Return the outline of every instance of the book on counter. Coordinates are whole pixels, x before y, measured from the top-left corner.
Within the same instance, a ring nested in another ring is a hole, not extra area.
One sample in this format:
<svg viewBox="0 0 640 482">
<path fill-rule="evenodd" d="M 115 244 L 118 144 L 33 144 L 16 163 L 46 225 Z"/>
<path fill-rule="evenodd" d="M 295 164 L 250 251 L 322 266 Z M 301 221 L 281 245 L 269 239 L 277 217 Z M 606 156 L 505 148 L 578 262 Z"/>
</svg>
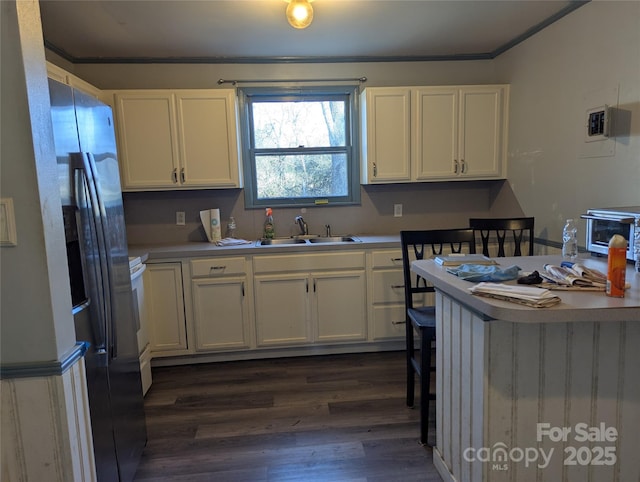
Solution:
<svg viewBox="0 0 640 482">
<path fill-rule="evenodd" d="M 441 266 L 459 266 L 464 264 L 487 265 L 494 265 L 498 264 L 496 261 L 481 254 L 457 254 L 444 255 L 439 255 L 434 258 L 435 263 Z"/>
</svg>

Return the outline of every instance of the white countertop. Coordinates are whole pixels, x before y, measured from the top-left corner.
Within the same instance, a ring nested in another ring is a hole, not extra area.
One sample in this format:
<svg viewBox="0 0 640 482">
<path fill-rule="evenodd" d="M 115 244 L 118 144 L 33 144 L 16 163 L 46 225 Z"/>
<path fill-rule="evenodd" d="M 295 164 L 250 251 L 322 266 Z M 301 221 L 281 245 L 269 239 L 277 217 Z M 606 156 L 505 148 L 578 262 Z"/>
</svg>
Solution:
<svg viewBox="0 0 640 482">
<path fill-rule="evenodd" d="M 144 261 L 149 260 L 180 258 L 186 258 L 229 255 L 254 255 L 314 252 L 330 250 L 350 250 L 380 248 L 400 248 L 400 236 L 396 235 L 355 235 L 362 242 L 336 243 L 326 243 L 295 245 L 256 246 L 256 240 L 250 240 L 250 244 L 231 246 L 220 246 L 207 242 L 192 242 L 176 244 L 129 245 L 129 256 L 141 256 Z"/>
<path fill-rule="evenodd" d="M 513 322 L 545 323 L 549 322 L 640 321 L 640 273 L 635 272 L 632 265 L 628 264 L 625 281 L 630 284 L 630 288 L 626 290 L 624 298 L 610 298 L 603 292 L 553 291 L 563 300 L 560 304 L 547 308 L 532 308 L 514 303 L 471 295 L 467 290 L 476 283 L 463 280 L 447 272 L 445 268 L 437 265 L 432 259 L 412 262 L 412 270 L 427 279 L 438 289 L 475 311 L 481 313 L 489 320 L 501 320 Z M 523 257 L 495 258 L 503 269 L 516 264 L 524 271 L 541 271 L 546 263 L 559 265 L 562 260 L 560 256 Z M 606 274 L 607 268 L 607 258 L 596 258 L 587 256 L 580 258 L 579 262 Z M 515 284 L 515 280 L 507 283 Z"/>
</svg>

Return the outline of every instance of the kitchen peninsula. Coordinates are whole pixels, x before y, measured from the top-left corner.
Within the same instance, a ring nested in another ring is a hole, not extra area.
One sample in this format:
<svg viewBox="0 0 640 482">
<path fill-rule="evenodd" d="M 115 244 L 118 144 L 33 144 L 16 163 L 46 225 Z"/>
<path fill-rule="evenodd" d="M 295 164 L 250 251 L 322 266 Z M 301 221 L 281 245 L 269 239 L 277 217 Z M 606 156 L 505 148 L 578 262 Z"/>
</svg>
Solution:
<svg viewBox="0 0 640 482">
<path fill-rule="evenodd" d="M 630 287 L 623 298 L 609 298 L 602 292 L 556 291 L 562 302 L 550 308 L 532 308 L 513 303 L 470 295 L 468 290 L 473 284 L 456 277 L 430 260 L 413 262 L 412 270 L 434 284 L 436 291 L 437 332 L 436 445 L 433 451 L 435 464 L 444 481 L 529 481 L 640 480 L 640 468 L 637 449 L 640 444 L 640 378 L 637 372 L 640 361 L 640 276 L 629 266 L 626 275 Z M 500 258 L 501 266 L 517 265 L 525 271 L 541 270 L 545 263 L 559 264 L 561 258 L 554 256 Z M 606 260 L 586 258 L 580 261 L 587 266 L 606 272 Z"/>
</svg>

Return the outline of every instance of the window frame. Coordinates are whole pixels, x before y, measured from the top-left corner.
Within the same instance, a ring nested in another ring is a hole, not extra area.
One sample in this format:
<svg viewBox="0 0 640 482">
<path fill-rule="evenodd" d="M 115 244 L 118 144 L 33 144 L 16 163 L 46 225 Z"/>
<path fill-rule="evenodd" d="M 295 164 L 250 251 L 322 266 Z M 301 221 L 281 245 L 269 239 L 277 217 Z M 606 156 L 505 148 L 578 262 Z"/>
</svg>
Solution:
<svg viewBox="0 0 640 482">
<path fill-rule="evenodd" d="M 296 86 L 242 87 L 238 88 L 239 121 L 245 197 L 245 208 L 286 207 L 300 207 L 354 205 L 360 205 L 360 142 L 359 85 L 332 85 L 330 86 Z M 287 155 L 304 153 L 309 154 L 345 152 L 347 165 L 346 171 L 348 192 L 346 196 L 280 198 L 258 199 L 257 194 L 256 167 L 255 158 L 256 150 L 253 144 L 253 120 L 251 108 L 252 101 L 267 98 L 276 99 L 285 102 L 302 97 L 310 101 L 326 100 L 330 96 L 345 96 L 345 147 L 304 147 L 269 149 L 257 149 L 258 153 L 289 154 Z"/>
</svg>

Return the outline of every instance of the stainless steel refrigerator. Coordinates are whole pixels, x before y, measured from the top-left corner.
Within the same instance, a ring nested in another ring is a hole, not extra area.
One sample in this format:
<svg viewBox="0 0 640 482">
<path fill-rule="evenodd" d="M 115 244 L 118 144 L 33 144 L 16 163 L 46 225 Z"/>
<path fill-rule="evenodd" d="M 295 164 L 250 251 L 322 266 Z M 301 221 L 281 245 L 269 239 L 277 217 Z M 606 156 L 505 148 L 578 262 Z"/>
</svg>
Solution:
<svg viewBox="0 0 640 482">
<path fill-rule="evenodd" d="M 49 84 L 54 135 L 58 167 L 58 178 L 62 202 L 75 327 L 77 340 L 90 343 L 85 358 L 92 431 L 98 482 L 132 482 L 146 441 L 146 430 L 127 245 L 112 112 L 110 107 L 90 96 L 50 79 Z"/>
</svg>

